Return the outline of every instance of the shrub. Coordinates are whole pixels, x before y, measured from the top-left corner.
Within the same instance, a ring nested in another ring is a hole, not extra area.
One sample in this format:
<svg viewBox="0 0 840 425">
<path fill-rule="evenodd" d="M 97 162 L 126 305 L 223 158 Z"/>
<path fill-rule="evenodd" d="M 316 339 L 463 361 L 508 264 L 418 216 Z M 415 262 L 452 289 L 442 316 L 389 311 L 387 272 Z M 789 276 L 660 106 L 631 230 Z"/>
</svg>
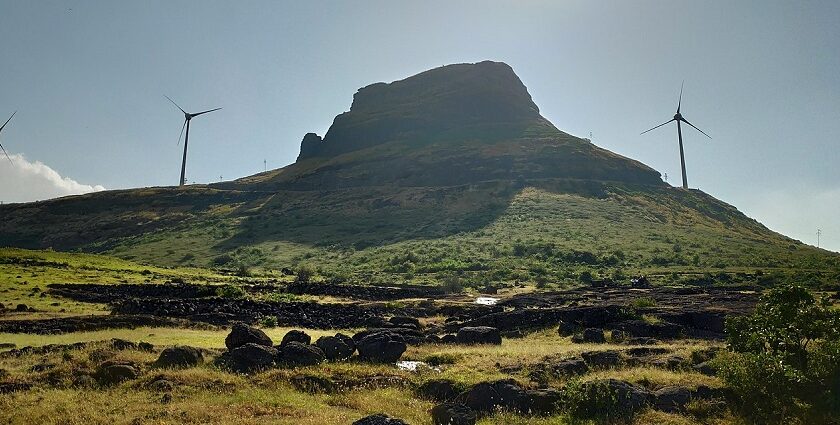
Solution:
<svg viewBox="0 0 840 425">
<path fill-rule="evenodd" d="M 278 325 L 278 320 L 276 316 L 264 316 L 260 321 L 260 325 L 263 327 L 270 328 L 279 326 Z"/>
<path fill-rule="evenodd" d="M 635 299 L 632 303 L 633 307 L 638 309 L 654 307 L 657 305 L 656 301 L 650 297 L 643 297 Z"/>
<path fill-rule="evenodd" d="M 315 270 L 312 266 L 307 264 L 302 264 L 298 269 L 296 275 L 296 282 L 303 283 L 307 283 L 311 281 L 315 274 Z"/>
<path fill-rule="evenodd" d="M 817 299 L 802 286 L 788 285 L 771 290 L 761 298 L 752 315 L 728 319 L 726 324 L 728 345 L 734 353 L 719 362 L 721 377 L 740 399 L 745 414 L 760 423 L 788 423 L 796 420 L 806 423 L 822 423 L 840 413 L 840 322 L 840 312 L 832 310 L 826 299 Z"/>
<path fill-rule="evenodd" d="M 217 296 L 224 298 L 237 299 L 243 298 L 247 296 L 247 292 L 242 288 L 238 286 L 227 284 L 229 285 L 224 285 L 217 288 L 216 291 Z"/>
<path fill-rule="evenodd" d="M 442 283 L 442 289 L 445 293 L 449 294 L 460 293 L 464 291 L 464 287 L 459 277 L 454 275 L 450 275 L 443 278 Z"/>
</svg>

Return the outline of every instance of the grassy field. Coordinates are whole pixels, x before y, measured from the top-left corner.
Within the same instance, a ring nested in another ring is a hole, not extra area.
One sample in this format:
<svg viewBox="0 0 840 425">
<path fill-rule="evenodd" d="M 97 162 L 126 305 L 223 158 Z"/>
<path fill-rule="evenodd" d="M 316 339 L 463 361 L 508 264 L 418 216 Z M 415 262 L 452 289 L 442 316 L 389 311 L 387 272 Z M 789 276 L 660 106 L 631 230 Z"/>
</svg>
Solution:
<svg viewBox="0 0 840 425">
<path fill-rule="evenodd" d="M 527 383 L 522 374 L 500 372 L 508 366 L 536 364 L 547 356 L 572 357 L 583 351 L 623 348 L 628 346 L 574 344 L 549 330 L 531 335 L 522 340 L 505 340 L 501 346 L 478 346 L 424 345 L 410 348 L 403 358 L 409 360 L 447 359 L 444 364 L 411 372 L 400 370 L 391 365 L 373 365 L 355 362 L 327 363 L 316 367 L 271 370 L 251 376 L 231 374 L 209 365 L 183 370 L 154 369 L 151 365 L 157 353 L 112 349 L 108 342 L 95 343 L 83 349 L 0 359 L 0 367 L 8 372 L 13 381 L 36 383 L 32 390 L 0 396 L 0 419 L 5 423 L 117 423 L 206 423 L 347 424 L 365 415 L 382 412 L 414 424 L 430 424 L 428 412 L 433 404 L 414 395 L 411 389 L 425 380 L 447 378 L 466 385 L 489 379 L 514 378 Z M 109 331 L 51 336 L 23 336 L 13 340 L 22 345 L 104 340 L 115 337 L 165 344 L 188 344 L 217 349 L 223 346 L 225 331 L 186 331 L 179 329 L 137 329 L 129 331 Z M 582 380 L 616 377 L 654 389 L 670 385 L 719 387 L 718 379 L 691 372 L 635 367 L 593 372 L 583 376 Z M 84 388 L 71 384 L 73 369 L 88 368 L 105 359 L 129 360 L 144 365 L 141 378 L 108 388 Z M 289 384 L 292 377 L 301 375 L 363 382 L 389 376 L 394 384 L 375 388 L 361 386 L 352 390 L 329 394 L 300 391 Z M 643 424 L 653 420 L 672 424 L 739 423 L 727 412 L 701 418 L 650 411 L 643 413 L 634 423 Z M 538 418 L 502 413 L 482 420 L 480 424 L 571 424 L 566 415 Z M 663 346 L 683 355 L 710 346 L 706 342 L 683 341 Z M 154 388 L 153 381 L 162 379 L 172 382 L 171 401 L 162 402 L 163 392 Z M 288 329 L 265 329 L 277 341 Z M 45 372 L 31 372 L 35 364 L 56 365 Z M 323 332 L 308 331 L 315 337 Z"/>
</svg>

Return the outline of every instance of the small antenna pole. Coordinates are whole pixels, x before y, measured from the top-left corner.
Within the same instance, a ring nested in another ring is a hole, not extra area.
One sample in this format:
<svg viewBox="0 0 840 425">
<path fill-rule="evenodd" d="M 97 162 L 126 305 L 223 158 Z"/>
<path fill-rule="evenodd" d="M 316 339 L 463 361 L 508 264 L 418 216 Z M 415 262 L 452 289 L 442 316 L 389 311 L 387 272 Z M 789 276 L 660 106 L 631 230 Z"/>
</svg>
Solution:
<svg viewBox="0 0 840 425">
<path fill-rule="evenodd" d="M 816 236 L 817 234 L 817 248 L 821 247 L 820 246 L 820 243 L 821 229 L 817 229 Z"/>
<path fill-rule="evenodd" d="M 264 159 L 264 171 L 267 171 L 267 160 Z"/>
</svg>

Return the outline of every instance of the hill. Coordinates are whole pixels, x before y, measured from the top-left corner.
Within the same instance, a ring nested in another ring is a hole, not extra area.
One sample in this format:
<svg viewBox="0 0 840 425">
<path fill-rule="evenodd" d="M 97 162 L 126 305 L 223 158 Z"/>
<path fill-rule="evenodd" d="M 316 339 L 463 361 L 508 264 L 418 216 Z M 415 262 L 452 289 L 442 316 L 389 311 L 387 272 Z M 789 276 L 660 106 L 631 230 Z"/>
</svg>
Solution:
<svg viewBox="0 0 840 425">
<path fill-rule="evenodd" d="M 0 246 L 102 252 L 153 264 L 280 269 L 309 263 L 327 276 L 343 279 L 431 282 L 452 274 L 474 284 L 525 281 L 551 284 L 603 278 L 623 279 L 634 274 L 656 275 L 660 281 L 706 282 L 750 279 L 765 281 L 780 273 L 817 281 L 836 282 L 840 277 L 840 256 L 810 247 L 771 231 L 729 205 L 699 191 L 673 188 L 662 182 L 656 170 L 558 130 L 542 116 L 521 81 L 507 64 L 494 62 L 443 66 L 393 83 L 377 83 L 358 90 L 349 111 L 338 116 L 324 137 L 311 133 L 303 138 L 299 157 L 293 165 L 229 182 L 173 188 L 151 188 L 104 192 L 35 203 L 0 206 Z"/>
</svg>

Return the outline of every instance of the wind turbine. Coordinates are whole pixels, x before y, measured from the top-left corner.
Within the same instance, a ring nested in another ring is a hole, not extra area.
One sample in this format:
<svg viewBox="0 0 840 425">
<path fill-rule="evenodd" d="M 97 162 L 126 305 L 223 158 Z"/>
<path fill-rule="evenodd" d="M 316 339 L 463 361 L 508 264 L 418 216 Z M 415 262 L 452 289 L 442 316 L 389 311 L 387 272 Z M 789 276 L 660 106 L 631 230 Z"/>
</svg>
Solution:
<svg viewBox="0 0 840 425">
<path fill-rule="evenodd" d="M 0 132 L 2 132 L 2 131 L 16 113 L 18 111 L 15 111 L 5 123 L 1 126 L 0 127 Z M 11 164 L 14 165 L 14 163 L 12 162 L 10 157 L 3 147 L 1 143 L 0 146 L 0 151 L 1 149 Z"/>
<path fill-rule="evenodd" d="M 217 108 L 197 113 L 188 113 L 170 98 L 164 94 L 164 96 L 172 103 L 184 114 L 185 120 L 180 134 L 179 135 L 178 143 L 180 143 L 180 139 L 184 132 L 184 128 L 186 127 L 185 143 L 179 184 L 181 186 L 186 184 L 185 173 L 187 154 L 189 132 L 191 119 L 197 116 L 222 109 L 223 108 Z"/>
<path fill-rule="evenodd" d="M 681 122 L 685 123 L 699 131 L 707 137 L 711 139 L 711 137 L 707 134 L 692 124 L 683 117 L 680 112 L 682 91 L 684 90 L 682 84 L 679 97 L 678 106 L 676 113 L 672 119 L 664 123 L 654 127 L 641 133 L 644 134 L 655 129 L 663 126 L 671 122 L 676 121 L 677 125 L 680 154 L 683 188 L 688 190 L 684 153 L 683 143 L 681 131 Z"/>
</svg>

